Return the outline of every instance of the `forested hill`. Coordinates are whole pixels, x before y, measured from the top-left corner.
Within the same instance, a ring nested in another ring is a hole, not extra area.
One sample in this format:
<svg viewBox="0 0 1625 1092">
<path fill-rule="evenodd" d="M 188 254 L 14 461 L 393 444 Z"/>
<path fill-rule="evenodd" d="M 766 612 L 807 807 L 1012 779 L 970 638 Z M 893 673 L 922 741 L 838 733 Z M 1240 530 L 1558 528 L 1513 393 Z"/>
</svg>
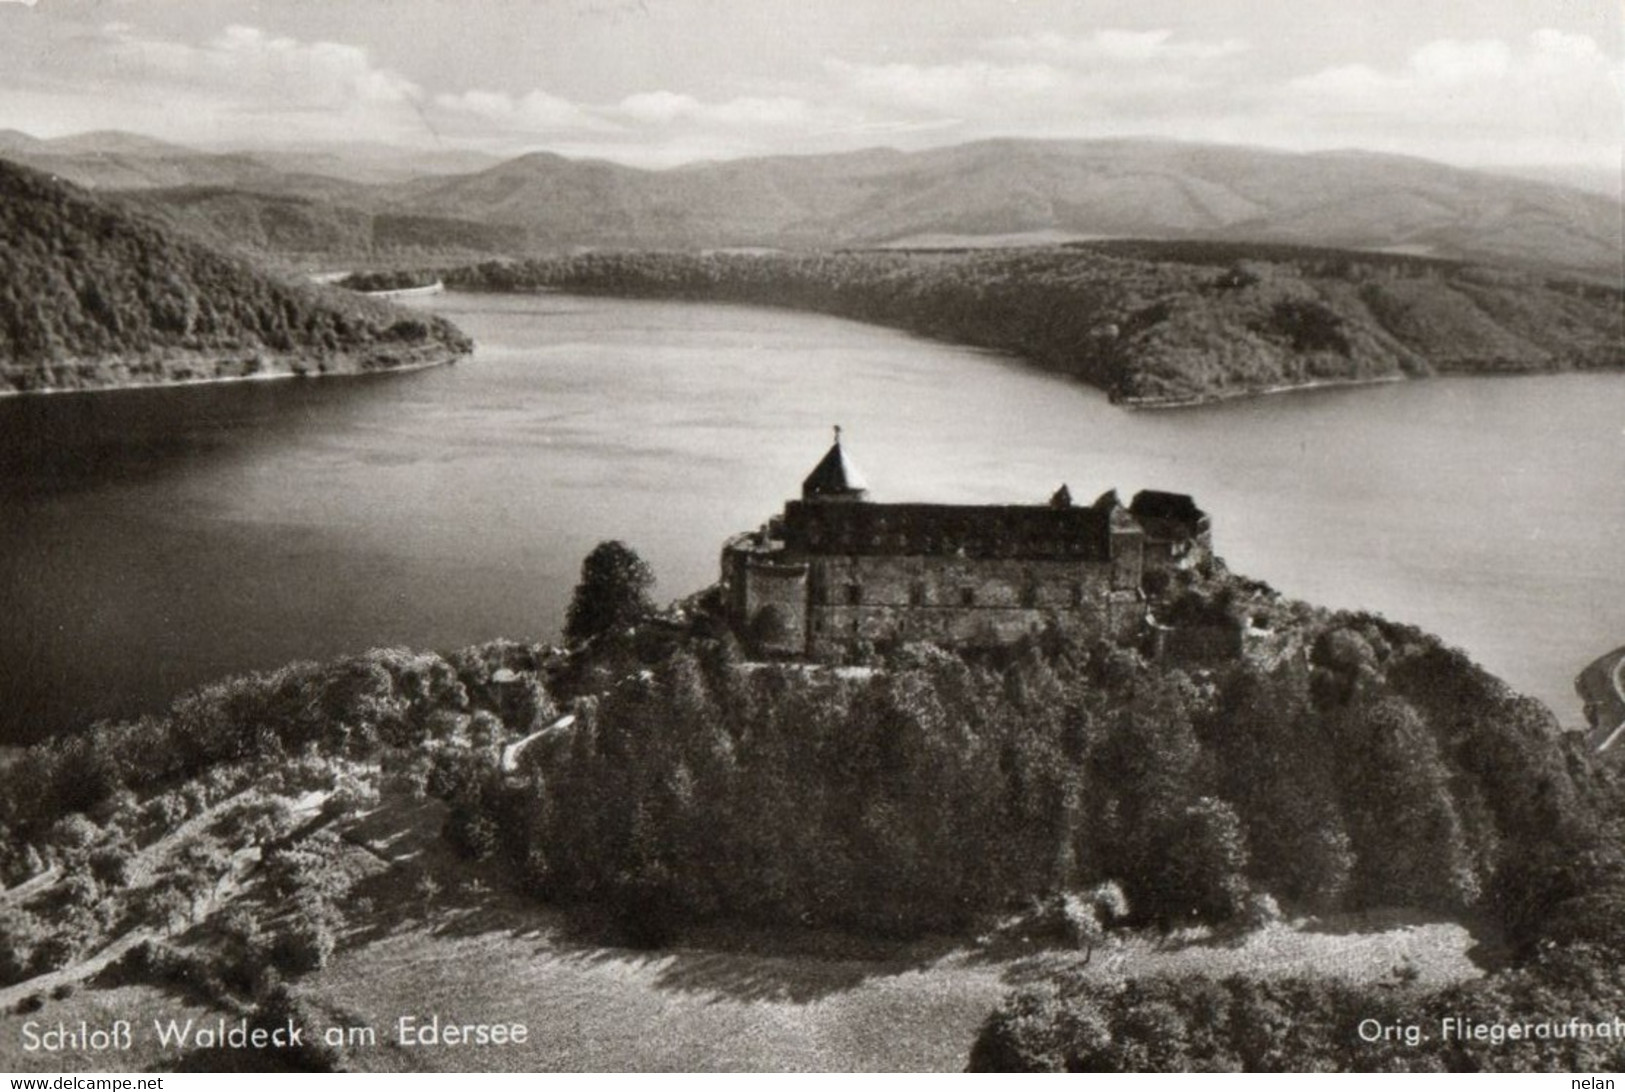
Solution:
<svg viewBox="0 0 1625 1092">
<path fill-rule="evenodd" d="M 374 371 L 442 362 L 470 351 L 470 340 L 445 320 L 368 301 L 336 290 L 275 279 L 239 259 L 174 236 L 156 223 L 29 169 L 0 160 L 0 393 L 48 389 L 78 389 L 276 374 L 318 374 Z"/>
<path fill-rule="evenodd" d="M 598 253 L 520 263 L 490 263 L 445 273 L 447 286 L 491 290 L 537 289 L 788 306 L 897 327 L 919 334 L 1022 356 L 1042 368 L 1074 376 L 1132 404 L 1178 404 L 1321 384 L 1377 381 L 1446 373 L 1534 372 L 1625 367 L 1625 322 L 1620 289 L 1519 271 L 1396 255 L 1257 244 L 1120 241 L 1001 251 L 856 251 L 803 254 Z"/>
</svg>

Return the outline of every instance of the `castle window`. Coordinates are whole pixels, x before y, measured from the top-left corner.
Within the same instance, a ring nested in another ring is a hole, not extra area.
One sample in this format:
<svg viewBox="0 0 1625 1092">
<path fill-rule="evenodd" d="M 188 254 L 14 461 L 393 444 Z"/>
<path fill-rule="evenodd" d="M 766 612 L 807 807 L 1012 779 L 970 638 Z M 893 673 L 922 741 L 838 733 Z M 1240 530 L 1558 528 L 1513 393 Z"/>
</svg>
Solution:
<svg viewBox="0 0 1625 1092">
<path fill-rule="evenodd" d="M 1020 594 L 1020 604 L 1023 608 L 1030 609 L 1037 608 L 1038 590 L 1035 584 L 1027 583 L 1022 588 Z"/>
<path fill-rule="evenodd" d="M 1074 608 L 1081 607 L 1084 601 L 1083 589 L 1081 584 L 1077 583 L 1073 583 L 1071 587 L 1071 603 Z"/>
<path fill-rule="evenodd" d="M 917 581 L 911 584 L 909 591 L 909 605 L 916 607 L 924 606 L 926 601 L 926 590 L 923 582 Z"/>
<path fill-rule="evenodd" d="M 859 605 L 862 601 L 862 590 L 861 585 L 855 583 L 847 584 L 845 589 L 846 601 L 849 605 Z"/>
<path fill-rule="evenodd" d="M 965 607 L 971 607 L 975 605 L 976 601 L 975 589 L 971 587 L 967 586 L 960 589 L 960 597 L 961 605 Z"/>
</svg>

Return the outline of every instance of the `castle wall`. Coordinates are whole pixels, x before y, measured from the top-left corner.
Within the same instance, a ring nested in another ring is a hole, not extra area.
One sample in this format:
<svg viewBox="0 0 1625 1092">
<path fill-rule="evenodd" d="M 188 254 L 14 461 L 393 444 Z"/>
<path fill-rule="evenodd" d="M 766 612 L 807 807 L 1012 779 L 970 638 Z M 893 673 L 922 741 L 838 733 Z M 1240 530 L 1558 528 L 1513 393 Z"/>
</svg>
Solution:
<svg viewBox="0 0 1625 1092">
<path fill-rule="evenodd" d="M 1077 639 L 1133 640 L 1142 635 L 1146 617 L 1141 588 L 1146 571 L 1192 567 L 1212 552 L 1207 518 L 1187 495 L 1142 491 L 1131 510 L 1120 506 L 1113 491 L 1088 508 L 1063 504 L 1012 506 L 867 503 L 851 498 L 794 501 L 758 532 L 734 537 L 723 550 L 722 570 L 732 624 L 757 654 L 839 660 L 858 642 L 928 641 L 951 648 L 1003 645 L 1052 629 Z M 1171 655 L 1200 662 L 1235 655 L 1235 632 L 1174 637 Z"/>
<path fill-rule="evenodd" d="M 838 657 L 853 641 L 928 641 L 949 646 L 973 647 L 1006 644 L 1050 628 L 1081 638 L 1134 636 L 1143 618 L 1136 571 L 1126 587 L 1117 583 L 1126 576 L 1109 563 L 909 556 L 824 556 L 809 558 L 808 653 L 821 658 Z"/>
<path fill-rule="evenodd" d="M 756 545 L 757 537 L 749 532 L 731 537 L 725 544 L 721 553 L 720 572 L 726 595 L 727 608 L 734 625 L 741 630 L 748 616 L 747 580 L 745 574 Z"/>
<path fill-rule="evenodd" d="M 772 563 L 750 558 L 742 567 L 745 610 L 740 616 L 744 621 L 746 635 L 759 652 L 770 655 L 801 656 L 807 652 L 809 588 L 808 567 L 805 563 Z"/>
</svg>

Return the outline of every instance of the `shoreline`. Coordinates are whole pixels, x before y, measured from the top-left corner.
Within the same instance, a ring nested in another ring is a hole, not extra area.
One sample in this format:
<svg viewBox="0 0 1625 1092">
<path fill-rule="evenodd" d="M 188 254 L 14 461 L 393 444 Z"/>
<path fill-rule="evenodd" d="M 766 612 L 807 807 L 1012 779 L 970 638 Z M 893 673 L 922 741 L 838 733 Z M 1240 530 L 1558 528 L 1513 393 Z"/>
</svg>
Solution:
<svg viewBox="0 0 1625 1092">
<path fill-rule="evenodd" d="M 1250 398 L 1283 395 L 1309 391 L 1364 387 L 1407 382 L 1417 378 L 1401 374 L 1353 379 L 1338 379 L 1318 380 L 1306 383 L 1290 383 L 1273 385 L 1268 387 L 1225 391 L 1176 399 L 1132 398 L 1112 399 L 1113 405 L 1132 410 L 1172 410 L 1199 407 Z"/>
<path fill-rule="evenodd" d="M 454 353 L 446 357 L 383 368 L 364 370 L 308 371 L 271 370 L 249 375 L 230 375 L 200 378 L 169 379 L 79 387 L 46 387 L 23 390 L 10 389 L 0 390 L 0 398 L 101 393 L 236 383 L 263 382 L 285 380 L 318 380 L 336 378 L 373 376 L 414 372 L 431 368 L 455 365 L 469 353 Z"/>
<path fill-rule="evenodd" d="M 1540 367 L 1506 370 L 1480 370 L 1469 367 L 1442 367 L 1428 374 L 1418 375 L 1397 374 L 1356 379 L 1331 379 L 1299 384 L 1281 384 L 1268 387 L 1220 392 L 1180 399 L 1114 399 L 1112 404 L 1131 409 L 1159 410 L 1190 408 L 1243 399 L 1317 390 L 1360 387 L 1441 379 L 1497 380 L 1557 375 L 1577 375 L 1621 371 L 1613 367 Z"/>
<path fill-rule="evenodd" d="M 364 290 L 352 290 L 365 297 L 374 299 L 385 300 L 424 298 L 442 294 L 447 290 L 443 280 L 438 279 L 429 284 L 396 289 Z M 335 287 L 343 287 L 342 283 L 335 282 Z"/>
</svg>

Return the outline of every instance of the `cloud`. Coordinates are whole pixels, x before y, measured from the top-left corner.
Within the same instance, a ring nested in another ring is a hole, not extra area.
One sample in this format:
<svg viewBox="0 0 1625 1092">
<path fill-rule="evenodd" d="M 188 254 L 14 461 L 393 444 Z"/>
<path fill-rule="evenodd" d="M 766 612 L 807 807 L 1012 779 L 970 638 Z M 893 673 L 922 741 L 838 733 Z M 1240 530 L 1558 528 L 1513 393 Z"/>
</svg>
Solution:
<svg viewBox="0 0 1625 1092">
<path fill-rule="evenodd" d="M 1062 128 L 1086 109 L 1108 109 L 1144 120 L 1172 95 L 1190 92 L 1196 82 L 1191 69 L 1245 50 L 1240 40 L 1181 40 L 1165 29 L 1142 32 L 1105 30 L 1078 39 L 1047 33 L 984 43 L 983 55 L 943 64 L 859 64 L 832 58 L 823 62 L 823 78 L 775 87 L 773 93 L 708 99 L 679 88 L 644 89 L 607 102 L 571 101 L 540 88 L 521 94 L 474 88 L 432 95 L 428 112 L 438 125 L 473 136 L 504 137 L 557 148 L 585 148 L 643 162 L 679 162 L 685 154 L 734 155 L 842 147 L 841 141 L 871 141 L 945 132 L 966 124 L 998 127 L 1000 116 L 1013 115 L 1024 132 Z"/>
<path fill-rule="evenodd" d="M 766 97 L 744 96 L 709 104 L 689 95 L 661 90 L 627 96 L 606 113 L 626 121 L 658 126 L 694 124 L 712 127 L 774 127 L 806 124 L 813 121 L 813 112 L 804 100 L 788 96 Z"/>
<path fill-rule="evenodd" d="M 1250 48 L 1243 39 L 1181 39 L 1167 29 L 1142 30 L 1103 29 L 1074 37 L 1053 32 L 996 38 L 983 43 L 974 58 L 944 63 L 857 64 L 835 59 L 824 66 L 839 88 L 877 111 L 902 110 L 914 121 L 955 119 L 967 135 L 1017 135 L 1105 136 L 1147 132 L 1174 135 L 1191 116 L 1211 115 L 1232 97 L 1222 84 L 1227 61 Z"/>
<path fill-rule="evenodd" d="M 1139 64 L 1167 61 L 1206 61 L 1232 56 L 1246 51 L 1250 45 L 1242 39 L 1175 41 L 1173 31 L 1165 29 L 1139 31 L 1103 28 L 1087 36 L 1068 36 L 1053 32 L 996 39 L 988 44 L 987 51 L 995 56 L 1037 60 L 1069 65 L 1106 63 Z"/>
<path fill-rule="evenodd" d="M 434 116 L 450 125 L 478 132 L 525 135 L 530 137 L 580 132 L 597 132 L 615 128 L 612 124 L 594 115 L 576 104 L 538 89 L 518 96 L 502 92 L 474 89 L 456 93 L 443 93 L 433 97 Z"/>
<path fill-rule="evenodd" d="M 1413 54 L 1410 64 L 1412 72 L 1424 80 L 1441 85 L 1459 84 L 1483 80 L 1502 80 L 1511 69 L 1512 51 L 1504 42 L 1497 40 L 1463 42 L 1452 40 L 1440 40 L 1425 45 Z"/>
<path fill-rule="evenodd" d="M 400 74 L 374 65 L 363 48 L 327 41 L 303 42 L 243 25 L 231 25 L 210 41 L 199 45 L 142 37 L 126 24 L 110 23 L 102 27 L 115 67 L 147 85 L 160 84 L 218 95 L 223 101 L 241 104 L 276 104 L 297 109 L 324 108 L 346 110 L 371 104 L 393 105 L 412 102 L 422 96 L 421 88 Z"/>
<path fill-rule="evenodd" d="M 1355 41 L 1308 72 L 1281 43 L 1155 27 L 1003 32 L 898 39 L 860 59 L 855 54 L 806 55 L 805 66 L 749 77 L 749 69 L 684 73 L 680 65 L 650 66 L 590 80 L 598 99 L 569 93 L 565 81 L 501 82 L 493 69 L 413 69 L 410 78 L 355 43 L 305 39 L 238 24 L 179 40 L 145 28 L 140 5 L 92 6 L 97 22 L 18 15 L 16 35 L 0 45 L 0 123 L 47 135 L 99 128 L 125 128 L 192 143 L 370 139 L 412 143 L 449 140 L 506 152 L 535 147 L 650 164 L 713 156 L 832 150 L 883 142 L 906 148 L 1003 134 L 1078 138 L 1144 135 L 1310 148 L 1356 146 L 1472 162 L 1618 162 L 1625 67 L 1592 37 L 1547 28 L 1521 39 L 1440 37 L 1392 64 L 1371 64 Z M 110 11 L 132 22 L 101 22 Z"/>
<path fill-rule="evenodd" d="M 1542 28 L 1517 45 L 1498 39 L 1439 39 L 1416 48 L 1401 68 L 1381 69 L 1362 64 L 1335 66 L 1289 81 L 1286 99 L 1309 128 L 1340 131 L 1348 142 L 1379 148 L 1405 142 L 1419 150 L 1475 149 L 1484 160 L 1563 159 L 1571 161 L 1617 159 L 1621 132 L 1625 132 L 1619 92 L 1625 84 L 1625 67 L 1588 36 Z"/>
<path fill-rule="evenodd" d="M 37 132 L 69 132 L 90 128 L 123 128 L 190 142 L 320 139 L 398 139 L 422 132 L 423 89 L 400 73 L 374 63 L 365 48 L 329 41 L 303 41 L 243 25 L 231 25 L 203 41 L 191 42 L 153 36 L 125 22 L 111 21 L 92 26 L 65 23 L 48 50 L 36 51 L 13 67 L 0 94 L 0 109 L 12 123 Z"/>
<path fill-rule="evenodd" d="M 794 95 L 741 96 L 710 101 L 686 93 L 664 89 L 634 93 L 612 103 L 583 108 L 618 130 L 618 146 L 597 146 L 592 153 L 649 166 L 666 166 L 702 158 L 712 159 L 800 151 L 844 150 L 864 133 L 869 118 L 823 96 L 817 104 Z M 869 141 L 877 139 L 878 128 L 867 135 Z"/>
<path fill-rule="evenodd" d="M 805 100 L 789 96 L 744 96 L 714 101 L 664 89 L 635 93 L 609 103 L 576 103 L 539 89 L 520 95 L 477 89 L 434 95 L 427 114 L 437 126 L 467 138 L 503 140 L 580 154 L 611 157 L 648 164 L 670 164 L 700 155 L 723 156 L 779 151 L 787 138 L 807 137 L 854 121 L 835 111 L 813 109 Z"/>
<path fill-rule="evenodd" d="M 38 0 L 0 0 L 0 3 L 13 3 L 20 4 L 23 6 L 32 8 L 37 4 Z"/>
<path fill-rule="evenodd" d="M 831 60 L 826 67 L 845 86 L 860 95 L 885 102 L 926 109 L 958 110 L 978 102 L 1007 105 L 1013 100 L 1034 100 L 1061 90 L 1069 79 L 1062 71 L 1048 64 L 1008 64 L 974 60 L 945 64 L 923 65 L 910 63 L 858 64 Z"/>
<path fill-rule="evenodd" d="M 1041 62 L 1004 63 L 981 59 L 948 64 L 924 65 L 902 63 L 864 65 L 833 61 L 825 66 L 847 94 L 864 104 L 870 116 L 898 117 L 916 124 L 953 121 L 964 138 L 1009 135 L 1092 137 L 1150 134 L 1178 136 L 1190 118 L 1219 111 L 1225 96 L 1197 74 L 1178 66 L 1073 67 Z"/>
</svg>

